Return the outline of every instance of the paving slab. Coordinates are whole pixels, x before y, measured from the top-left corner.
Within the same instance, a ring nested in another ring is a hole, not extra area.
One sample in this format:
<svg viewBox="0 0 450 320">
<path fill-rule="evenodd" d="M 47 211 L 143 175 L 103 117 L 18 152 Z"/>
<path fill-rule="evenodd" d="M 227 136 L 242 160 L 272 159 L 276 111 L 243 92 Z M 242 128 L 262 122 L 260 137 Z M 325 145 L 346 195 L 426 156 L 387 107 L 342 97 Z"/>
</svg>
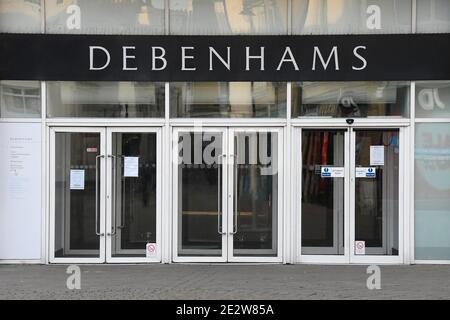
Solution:
<svg viewBox="0 0 450 320">
<path fill-rule="evenodd" d="M 381 271 L 381 290 L 371 290 L 367 289 L 367 266 L 344 265 L 216 265 L 156 264 L 154 265 L 79 265 L 81 272 L 81 288 L 77 290 L 69 290 L 66 283 L 69 276 L 66 272 L 68 265 L 0 265 L 0 299 L 163 299 L 213 300 L 294 299 L 450 299 L 450 265 L 379 266 Z"/>
</svg>

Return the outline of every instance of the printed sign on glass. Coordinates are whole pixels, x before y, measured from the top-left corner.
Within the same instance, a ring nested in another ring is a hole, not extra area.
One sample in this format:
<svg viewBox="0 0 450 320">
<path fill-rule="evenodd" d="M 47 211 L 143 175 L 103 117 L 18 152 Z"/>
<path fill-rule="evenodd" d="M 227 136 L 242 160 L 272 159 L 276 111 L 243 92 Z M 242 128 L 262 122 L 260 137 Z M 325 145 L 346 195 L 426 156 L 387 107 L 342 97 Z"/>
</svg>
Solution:
<svg viewBox="0 0 450 320">
<path fill-rule="evenodd" d="M 157 256 L 157 251 L 156 243 L 147 243 L 146 246 L 146 257 L 149 258 L 156 258 Z"/>
<path fill-rule="evenodd" d="M 382 166 L 384 165 L 384 147 L 383 145 L 379 146 L 380 145 L 376 145 L 374 146 L 370 146 L 370 165 L 373 166 L 379 165 Z"/>
<path fill-rule="evenodd" d="M 343 178 L 344 176 L 344 167 L 321 167 L 321 177 L 324 178 Z"/>
<path fill-rule="evenodd" d="M 365 241 L 355 241 L 355 255 L 365 255 Z"/>
<path fill-rule="evenodd" d="M 85 188 L 85 171 L 83 170 L 70 170 L 70 189 L 73 190 L 84 190 Z"/>
<path fill-rule="evenodd" d="M 124 177 L 138 177 L 139 175 L 139 157 L 124 157 Z"/>
<path fill-rule="evenodd" d="M 376 176 L 376 168 L 374 167 L 356 167 L 355 170 L 355 174 L 356 178 L 375 178 Z"/>
</svg>

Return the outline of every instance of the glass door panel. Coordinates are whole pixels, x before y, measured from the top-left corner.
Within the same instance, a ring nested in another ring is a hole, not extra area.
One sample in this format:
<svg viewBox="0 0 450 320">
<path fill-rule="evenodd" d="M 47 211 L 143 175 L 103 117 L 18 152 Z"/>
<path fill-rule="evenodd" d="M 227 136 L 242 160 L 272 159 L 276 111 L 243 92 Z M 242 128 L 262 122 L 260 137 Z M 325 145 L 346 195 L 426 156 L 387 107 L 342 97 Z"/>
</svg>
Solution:
<svg viewBox="0 0 450 320">
<path fill-rule="evenodd" d="M 158 169 L 158 132 L 145 132 L 123 129 L 115 129 L 109 132 L 109 170 L 111 175 L 109 192 L 111 201 L 108 212 L 108 236 L 111 237 L 110 258 L 150 258 L 150 260 L 158 260 L 159 252 L 157 244 L 157 213 L 159 209 L 158 200 Z M 147 250 L 149 244 L 151 251 Z"/>
<path fill-rule="evenodd" d="M 281 173 L 282 165 L 280 158 L 282 143 L 282 135 L 280 129 L 234 129 L 204 128 L 200 130 L 188 129 L 175 129 L 174 134 L 177 143 L 176 152 L 177 157 L 174 196 L 175 215 L 177 220 L 175 236 L 176 250 L 175 261 L 219 262 L 232 261 L 241 262 L 264 261 L 271 262 L 281 261 L 280 246 L 280 229 L 279 218 L 281 214 L 281 206 L 280 202 L 282 183 Z"/>
<path fill-rule="evenodd" d="M 101 200 L 104 195 L 104 186 L 103 182 L 105 169 L 104 160 L 104 155 L 102 154 L 104 139 L 103 129 L 93 129 L 89 132 L 73 129 L 60 129 L 52 131 L 52 152 L 53 156 L 52 163 L 52 203 L 52 224 L 54 228 L 52 236 L 53 240 L 52 248 L 53 252 L 52 259 L 65 258 L 89 259 L 93 262 L 99 262 L 104 256 L 104 213 L 104 206 Z"/>
<path fill-rule="evenodd" d="M 245 131 L 232 131 L 233 143 L 233 167 L 231 180 L 233 184 L 231 188 L 233 192 L 231 199 L 233 204 L 228 211 L 230 215 L 229 226 L 233 257 L 278 257 L 278 230 L 280 177 L 279 168 L 280 161 L 279 157 L 280 139 L 279 131 Z"/>
<path fill-rule="evenodd" d="M 224 159 L 225 131 L 217 129 L 198 131 L 179 131 L 177 148 L 178 162 L 176 169 L 177 181 L 176 199 L 177 213 L 177 257 L 212 257 L 224 259 L 224 248 L 226 237 L 226 227 L 223 222 L 225 214 L 224 190 L 226 185 Z"/>
<path fill-rule="evenodd" d="M 399 252 L 399 154 L 399 129 L 354 129 L 354 159 L 355 163 L 354 204 L 354 227 L 355 255 L 382 255 L 397 256 Z"/>
<path fill-rule="evenodd" d="M 355 128 L 323 129 L 325 128 L 301 129 L 302 166 L 301 175 L 301 241 L 300 258 L 302 262 L 355 263 L 397 263 L 402 261 L 400 241 L 401 229 L 400 200 L 401 196 L 400 173 L 402 169 L 400 161 L 400 129 L 396 128 Z"/>
<path fill-rule="evenodd" d="M 345 138 L 347 130 L 325 129 L 302 129 L 302 169 L 301 236 L 301 254 L 306 255 L 344 255 L 344 230 L 345 168 Z"/>
</svg>

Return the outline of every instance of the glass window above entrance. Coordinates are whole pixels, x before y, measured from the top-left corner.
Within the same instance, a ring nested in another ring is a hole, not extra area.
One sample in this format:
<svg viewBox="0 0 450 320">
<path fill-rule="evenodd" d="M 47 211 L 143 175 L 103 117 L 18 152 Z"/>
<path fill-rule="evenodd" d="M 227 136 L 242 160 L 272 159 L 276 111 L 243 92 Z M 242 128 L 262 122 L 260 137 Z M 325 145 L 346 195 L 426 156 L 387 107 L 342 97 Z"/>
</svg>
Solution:
<svg viewBox="0 0 450 320">
<path fill-rule="evenodd" d="M 164 0 L 138 1 L 92 0 L 77 0 L 71 1 L 45 0 L 46 30 L 47 33 L 64 33 L 87 34 L 164 34 Z"/>
<path fill-rule="evenodd" d="M 415 113 L 416 118 L 439 118 L 441 117 L 450 118 L 450 81 L 428 81 L 424 82 L 416 82 Z"/>
<path fill-rule="evenodd" d="M 293 5 L 292 14 L 293 34 L 369 34 L 376 33 L 380 34 L 401 33 L 409 33 L 412 29 L 412 0 L 371 0 L 367 1 L 353 0 L 292 0 Z"/>
<path fill-rule="evenodd" d="M 171 34 L 194 35 L 220 35 L 243 34 L 287 34 L 288 0 L 274 0 L 270 1 L 252 0 L 193 0 L 189 1 L 175 0 L 170 0 L 170 28 Z"/>
<path fill-rule="evenodd" d="M 47 117 L 104 117 L 111 118 L 118 117 L 125 118 L 148 117 L 164 117 L 164 83 L 148 82 L 47 82 L 48 98 Z"/>
<path fill-rule="evenodd" d="M 267 118 L 271 117 L 276 118 L 281 118 L 286 116 L 286 94 L 287 88 L 286 83 L 258 82 L 189 82 L 185 83 L 170 83 L 170 90 L 171 101 L 170 105 L 172 117 L 196 118 L 200 117 L 211 118 Z"/>
<path fill-rule="evenodd" d="M 408 117 L 410 101 L 409 96 L 409 84 L 406 82 L 305 82 L 301 83 L 293 83 L 292 88 L 292 117 L 399 117 Z"/>
<path fill-rule="evenodd" d="M 4 32 L 27 33 L 39 33 L 41 30 L 41 0 L 0 0 L 0 33 Z"/>
<path fill-rule="evenodd" d="M 421 0 L 417 2 L 417 33 L 433 33 L 450 32 L 450 1 L 446 0 Z"/>
<path fill-rule="evenodd" d="M 41 118 L 41 106 L 40 83 L 37 81 L 0 81 L 0 118 Z"/>
</svg>

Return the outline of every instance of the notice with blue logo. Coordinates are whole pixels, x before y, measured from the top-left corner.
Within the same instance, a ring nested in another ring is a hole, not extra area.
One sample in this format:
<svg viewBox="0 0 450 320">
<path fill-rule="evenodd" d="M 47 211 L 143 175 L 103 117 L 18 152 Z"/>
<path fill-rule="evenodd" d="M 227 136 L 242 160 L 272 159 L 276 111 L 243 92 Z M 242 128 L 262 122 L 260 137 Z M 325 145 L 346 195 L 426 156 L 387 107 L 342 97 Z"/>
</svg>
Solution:
<svg viewBox="0 0 450 320">
<path fill-rule="evenodd" d="M 344 176 L 344 167 L 321 167 L 321 177 L 324 178 L 343 178 Z"/>
<path fill-rule="evenodd" d="M 376 178 L 376 168 L 374 167 L 356 167 L 355 172 L 356 179 L 357 178 Z"/>
</svg>

